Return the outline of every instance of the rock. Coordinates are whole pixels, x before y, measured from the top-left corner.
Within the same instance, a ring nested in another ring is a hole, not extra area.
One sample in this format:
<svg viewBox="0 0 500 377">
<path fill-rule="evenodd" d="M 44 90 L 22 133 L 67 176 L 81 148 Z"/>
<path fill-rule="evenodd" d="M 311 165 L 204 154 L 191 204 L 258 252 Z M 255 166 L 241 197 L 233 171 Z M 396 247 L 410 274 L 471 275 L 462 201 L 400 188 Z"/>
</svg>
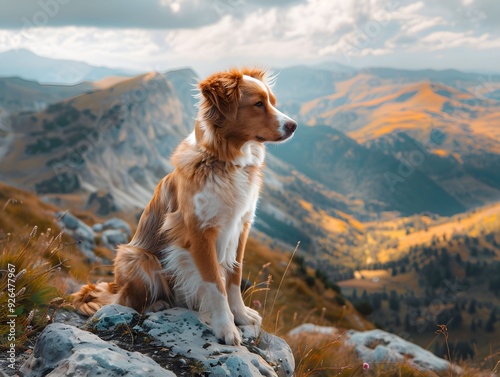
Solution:
<svg viewBox="0 0 500 377">
<path fill-rule="evenodd" d="M 347 345 L 352 346 L 358 355 L 364 362 L 371 363 L 396 362 L 404 362 L 414 367 L 423 371 L 446 372 L 452 370 L 457 373 L 461 372 L 461 368 L 439 357 L 415 344 L 403 339 L 396 335 L 378 329 L 367 331 L 360 331 L 350 330 L 346 332 L 333 327 L 327 327 L 310 324 L 304 324 L 288 332 L 290 337 L 294 337 L 301 336 L 308 333 L 322 334 L 335 339 L 342 339 L 343 343 Z"/>
<path fill-rule="evenodd" d="M 69 236 L 71 236 L 74 240 L 78 242 L 77 245 L 78 249 L 82 251 L 89 260 L 89 261 L 93 262 L 98 259 L 94 253 L 95 246 L 95 233 L 89 226 L 68 212 L 58 212 L 56 215 L 59 224 Z"/>
<path fill-rule="evenodd" d="M 130 227 L 125 221 L 118 218 L 112 218 L 108 220 L 103 224 L 104 229 L 119 229 L 125 231 L 125 232 L 129 238 L 132 234 Z"/>
<path fill-rule="evenodd" d="M 106 216 L 113 212 L 119 210 L 114 198 L 109 192 L 103 191 L 97 191 L 91 193 L 88 198 L 86 205 L 86 209 L 96 213 L 101 216 Z"/>
<path fill-rule="evenodd" d="M 114 330 L 117 326 L 122 325 L 127 325 L 139 319 L 139 313 L 132 308 L 119 305 L 107 305 L 98 310 L 94 315 L 89 321 L 91 323 L 88 325 L 98 331 L 110 331 Z"/>
<path fill-rule="evenodd" d="M 175 308 L 153 313 L 148 313 L 142 316 L 133 309 L 117 305 L 109 305 L 102 308 L 86 322 L 85 328 L 91 332 L 84 331 L 72 326 L 60 323 L 49 325 L 42 333 L 37 342 L 34 352 L 20 370 L 26 376 L 40 377 L 49 370 L 54 371 L 47 376 L 68 375 L 82 375 L 119 376 L 192 376 L 196 375 L 253 377 L 258 376 L 281 377 L 292 376 L 294 372 L 294 360 L 291 350 L 284 340 L 249 326 L 242 326 L 243 344 L 239 346 L 229 346 L 220 344 L 208 326 L 200 320 L 200 314 L 186 309 Z"/>
<path fill-rule="evenodd" d="M 101 237 L 103 243 L 105 247 L 109 249 L 114 250 L 118 244 L 124 244 L 128 243 L 128 239 L 126 234 L 121 230 L 117 229 L 109 229 L 103 231 Z"/>
<path fill-rule="evenodd" d="M 233 346 L 221 345 L 208 326 L 200 320 L 198 313 L 180 308 L 174 308 L 165 311 L 149 314 L 141 326 L 142 330 L 146 332 L 165 347 L 171 348 L 172 352 L 197 361 L 203 364 L 204 370 L 215 376 L 292 376 L 294 369 L 294 360 L 290 349 L 286 342 L 275 336 L 263 332 L 259 335 L 258 330 L 252 326 L 242 326 L 243 338 L 243 346 Z"/>
<path fill-rule="evenodd" d="M 431 370 L 437 372 L 449 371 L 451 366 L 457 373 L 460 368 L 439 357 L 415 344 L 405 340 L 394 334 L 389 333 L 382 330 L 377 329 L 372 331 L 359 332 L 352 330 L 348 331 L 349 338 L 346 344 L 352 344 L 363 360 L 368 362 L 377 363 L 384 361 L 389 362 L 400 362 L 404 361 L 411 365 L 416 367 L 421 370 Z"/>
<path fill-rule="evenodd" d="M 138 352 L 129 352 L 88 332 L 66 324 L 56 323 L 46 327 L 37 341 L 33 353 L 20 369 L 20 371 L 24 377 L 61 376 L 121 376 L 136 377 L 149 376 L 168 377 L 177 376 L 163 368 L 150 358 Z"/>
<path fill-rule="evenodd" d="M 97 223 L 92 226 L 93 231 L 97 233 L 102 232 L 103 228 L 103 225 L 98 223 Z"/>
</svg>

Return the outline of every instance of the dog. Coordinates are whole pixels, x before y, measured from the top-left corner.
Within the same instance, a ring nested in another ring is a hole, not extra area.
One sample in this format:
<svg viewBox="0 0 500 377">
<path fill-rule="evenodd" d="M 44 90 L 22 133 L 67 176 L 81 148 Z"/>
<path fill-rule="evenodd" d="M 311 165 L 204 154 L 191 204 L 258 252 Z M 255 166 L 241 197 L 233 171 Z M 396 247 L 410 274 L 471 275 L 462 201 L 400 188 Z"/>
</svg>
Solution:
<svg viewBox="0 0 500 377">
<path fill-rule="evenodd" d="M 114 283 L 89 284 L 73 295 L 74 304 L 81 313 L 91 315 L 104 305 L 114 303 L 131 307 L 138 311 L 155 311 L 174 306 L 179 306 L 210 313 L 213 333 L 228 345 L 240 345 L 241 337 L 236 325 L 261 325 L 262 320 L 258 312 L 244 305 L 240 288 L 245 245 L 254 217 L 261 187 L 266 143 L 280 143 L 292 137 L 298 124 L 276 108 L 276 99 L 271 90 L 272 80 L 264 69 L 244 68 L 215 73 L 199 83 L 199 108 L 193 132 L 177 146 L 171 158 L 175 169 L 161 180 L 139 221 L 137 230 L 130 243 L 118 246 L 114 267 Z"/>
</svg>

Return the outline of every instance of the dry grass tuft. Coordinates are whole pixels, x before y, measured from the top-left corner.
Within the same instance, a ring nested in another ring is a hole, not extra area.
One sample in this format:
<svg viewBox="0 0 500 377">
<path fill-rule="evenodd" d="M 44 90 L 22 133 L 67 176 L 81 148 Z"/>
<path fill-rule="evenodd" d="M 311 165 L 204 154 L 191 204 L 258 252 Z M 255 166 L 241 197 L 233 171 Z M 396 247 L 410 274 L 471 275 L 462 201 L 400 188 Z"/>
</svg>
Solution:
<svg viewBox="0 0 500 377">
<path fill-rule="evenodd" d="M 0 348 L 7 347 L 10 343 L 8 335 L 12 335 L 11 328 L 7 322 L 7 318 L 15 318 L 15 340 L 18 347 L 23 348 L 29 337 L 39 332 L 51 321 L 57 309 L 67 304 L 64 298 L 64 294 L 67 290 L 67 275 L 64 271 L 67 267 L 64 260 L 60 259 L 61 250 L 66 246 L 62 241 L 61 233 L 53 235 L 50 229 L 38 235 L 38 229 L 35 225 L 29 234 L 10 236 L 0 241 L 0 267 L 0 312 L 3 319 L 0 324 Z M 12 314 L 16 317 L 6 317 Z"/>
</svg>

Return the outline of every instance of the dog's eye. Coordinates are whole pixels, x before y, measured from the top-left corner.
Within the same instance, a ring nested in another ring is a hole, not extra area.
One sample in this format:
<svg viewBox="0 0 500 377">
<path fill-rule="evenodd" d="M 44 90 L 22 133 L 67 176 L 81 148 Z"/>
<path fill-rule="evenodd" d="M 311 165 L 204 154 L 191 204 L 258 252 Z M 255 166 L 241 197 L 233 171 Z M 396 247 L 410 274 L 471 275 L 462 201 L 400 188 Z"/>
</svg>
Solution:
<svg viewBox="0 0 500 377">
<path fill-rule="evenodd" d="M 256 105 L 254 106 L 259 107 L 263 107 L 263 103 L 264 102 L 260 101 L 254 104 Z"/>
</svg>

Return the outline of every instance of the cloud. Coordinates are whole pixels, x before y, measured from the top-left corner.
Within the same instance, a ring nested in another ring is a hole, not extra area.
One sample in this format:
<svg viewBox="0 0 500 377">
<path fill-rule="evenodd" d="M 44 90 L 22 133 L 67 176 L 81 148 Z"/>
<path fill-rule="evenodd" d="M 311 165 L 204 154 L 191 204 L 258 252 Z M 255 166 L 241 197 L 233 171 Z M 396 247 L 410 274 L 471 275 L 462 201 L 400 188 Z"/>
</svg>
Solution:
<svg viewBox="0 0 500 377">
<path fill-rule="evenodd" d="M 488 0 L 355 0 L 351 1 L 335 0 L 161 0 L 140 2 L 129 0 L 35 0 L 31 2 L 6 0 L 13 5 L 5 7 L 9 12 L 0 14 L 0 22 L 7 19 L 19 21 L 22 14 L 34 15 L 41 3 L 60 2 L 60 12 L 49 20 L 46 26 L 35 29 L 0 29 L 0 51 L 17 47 L 28 48 L 41 55 L 83 60 L 92 64 L 128 67 L 138 69 L 164 69 L 179 66 L 193 66 L 203 73 L 219 67 L 244 64 L 258 64 L 268 66 L 284 66 L 334 60 L 347 64 L 361 65 L 386 64 L 405 67 L 410 63 L 427 67 L 448 62 L 449 67 L 458 68 L 466 60 L 457 58 L 461 52 L 481 51 L 481 58 L 490 54 L 493 58 L 477 60 L 477 66 L 486 69 L 493 68 L 500 37 L 500 30 L 495 27 L 485 27 L 483 14 L 497 10 L 499 2 Z M 469 58 L 468 67 L 473 64 Z"/>
<path fill-rule="evenodd" d="M 11 0 L 3 0 L 0 24 L 3 28 L 18 29 L 33 26 L 49 27 L 75 26 L 109 28 L 135 28 L 158 29 L 194 28 L 209 24 L 217 21 L 221 15 L 217 12 L 216 4 L 237 0 L 146 0 L 142 1 L 130 0 L 29 0 L 25 1 Z"/>
</svg>

